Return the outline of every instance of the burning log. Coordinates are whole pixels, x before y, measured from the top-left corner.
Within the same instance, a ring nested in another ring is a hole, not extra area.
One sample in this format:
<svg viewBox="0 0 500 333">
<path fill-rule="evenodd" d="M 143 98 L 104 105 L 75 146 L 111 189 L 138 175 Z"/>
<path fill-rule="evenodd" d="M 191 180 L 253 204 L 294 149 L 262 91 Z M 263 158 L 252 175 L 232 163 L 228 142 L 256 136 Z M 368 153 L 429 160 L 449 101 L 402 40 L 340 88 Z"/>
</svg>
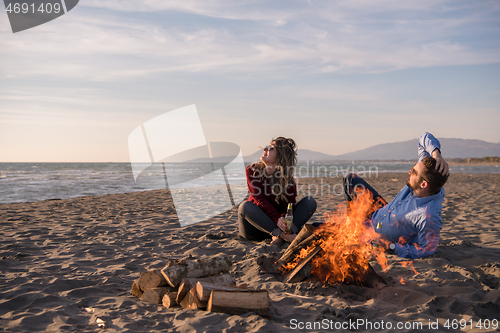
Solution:
<svg viewBox="0 0 500 333">
<path fill-rule="evenodd" d="M 367 270 L 366 269 L 364 280 L 366 284 L 366 286 L 372 288 L 381 289 L 387 285 L 386 281 L 380 276 L 377 274 L 371 265 L 370 264 Z"/>
<path fill-rule="evenodd" d="M 286 264 L 294 259 L 296 255 L 300 252 L 301 249 L 308 247 L 311 243 L 319 238 L 319 234 L 313 232 L 315 228 L 311 225 L 305 225 L 301 230 L 294 240 L 283 254 L 278 260 L 275 265 L 279 268 Z"/>
<path fill-rule="evenodd" d="M 323 281 L 330 283 L 339 281 L 347 285 L 352 284 L 360 286 L 367 286 L 367 287 L 380 289 L 386 285 L 385 279 L 378 275 L 370 264 L 366 258 L 366 261 L 359 258 L 355 252 L 345 254 L 344 267 L 339 267 L 332 270 L 332 267 L 328 265 L 322 267 L 321 263 L 316 263 L 316 271 L 322 271 L 322 274 L 314 273 L 318 275 L 327 276 L 326 280 Z"/>
<path fill-rule="evenodd" d="M 283 279 L 283 283 L 291 283 L 300 282 L 307 278 L 310 274 L 311 268 L 310 260 L 317 254 L 321 251 L 321 247 L 317 245 L 317 247 L 296 265 L 294 269 L 287 273 Z"/>
<path fill-rule="evenodd" d="M 330 283 L 341 282 L 345 284 L 355 284 L 361 286 L 365 286 L 379 289 L 385 286 L 386 284 L 385 280 L 377 274 L 370 264 L 366 261 L 366 267 L 359 264 L 353 254 L 347 254 L 351 258 L 346 260 L 351 263 L 344 274 L 344 278 L 340 280 L 328 280 L 322 281 Z M 297 264 L 289 271 L 285 275 L 283 278 L 283 283 L 293 283 L 300 282 L 309 277 L 312 272 L 313 263 L 312 262 L 315 258 L 322 250 L 321 246 L 316 246 L 305 258 L 298 260 Z M 332 268 L 328 266 L 326 267 L 320 266 L 315 268 L 315 271 L 323 271 L 324 275 L 328 275 Z"/>
<path fill-rule="evenodd" d="M 316 228 L 304 228 L 280 259 L 275 263 L 285 274 L 282 282 L 298 282 L 304 280 L 310 273 L 324 283 L 333 284 L 337 283 L 354 284 L 362 286 L 379 287 L 385 285 L 385 281 L 375 272 L 369 263 L 368 257 L 376 257 L 382 267 L 385 261 L 384 253 L 376 252 L 371 246 L 371 241 L 379 238 L 370 225 L 365 223 L 369 215 L 374 209 L 371 195 L 368 191 L 364 194 L 358 193 L 357 202 L 350 202 L 348 209 L 339 209 L 336 214 L 331 215 L 331 220 Z"/>
<path fill-rule="evenodd" d="M 234 291 L 212 290 L 207 307 L 207 311 L 214 312 L 222 312 L 235 315 L 238 315 L 249 312 L 253 312 L 266 318 L 270 318 L 270 312 L 268 290 L 253 291 L 249 290 L 241 291 Z"/>
<path fill-rule="evenodd" d="M 178 287 L 184 277 L 195 278 L 218 274 L 221 272 L 229 270 L 232 264 L 228 257 L 224 254 L 220 254 L 207 260 L 195 259 L 183 259 L 169 262 L 161 271 L 162 274 L 168 283 L 173 287 Z"/>
</svg>

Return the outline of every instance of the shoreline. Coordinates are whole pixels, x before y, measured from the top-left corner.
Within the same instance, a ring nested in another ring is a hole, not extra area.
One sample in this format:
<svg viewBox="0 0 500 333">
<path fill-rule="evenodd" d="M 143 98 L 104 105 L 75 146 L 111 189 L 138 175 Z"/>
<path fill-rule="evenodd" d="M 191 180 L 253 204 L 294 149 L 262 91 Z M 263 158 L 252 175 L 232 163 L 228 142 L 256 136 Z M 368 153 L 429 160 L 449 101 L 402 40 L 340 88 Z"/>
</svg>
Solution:
<svg viewBox="0 0 500 333">
<path fill-rule="evenodd" d="M 162 190 L 140 189 L 140 190 L 129 192 L 112 193 L 96 195 L 87 195 L 77 196 L 69 198 L 53 198 L 34 201 L 29 201 L 6 203 L 0 203 L 0 207 L 2 206 L 14 204 L 28 204 L 32 203 L 56 201 L 76 199 L 81 198 L 96 197 L 112 195 L 129 194 L 142 192 L 159 191 L 170 191 L 168 190 Z M 392 180 L 394 178 L 398 179 L 402 175 L 406 176 L 408 171 L 396 172 L 362 172 L 362 171 L 357 174 L 367 179 L 376 179 L 380 176 L 384 175 L 384 179 L 388 177 Z M 304 180 L 304 183 L 315 183 L 316 180 L 335 179 L 343 177 L 343 173 L 339 173 L 334 176 L 316 177 L 295 177 L 299 182 Z M 451 173 L 451 175 L 462 176 L 479 175 L 500 175 L 500 173 L 473 173 L 462 172 L 458 173 Z M 403 184 L 404 185 L 405 180 L 401 180 Z M 446 184 L 445 187 L 446 190 Z"/>
</svg>

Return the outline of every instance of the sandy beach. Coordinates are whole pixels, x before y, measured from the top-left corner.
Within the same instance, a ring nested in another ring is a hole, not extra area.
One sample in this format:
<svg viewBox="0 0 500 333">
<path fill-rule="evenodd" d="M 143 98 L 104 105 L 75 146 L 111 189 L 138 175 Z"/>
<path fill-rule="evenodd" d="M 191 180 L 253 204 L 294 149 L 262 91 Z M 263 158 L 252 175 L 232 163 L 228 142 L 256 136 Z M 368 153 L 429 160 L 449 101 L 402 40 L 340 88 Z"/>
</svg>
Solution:
<svg viewBox="0 0 500 333">
<path fill-rule="evenodd" d="M 452 323 L 466 323 L 465 331 L 483 332 L 492 331 L 500 316 L 500 174 L 452 174 L 447 184 L 443 213 L 443 227 L 438 252 L 429 258 L 413 260 L 414 270 L 401 264 L 406 260 L 393 256 L 387 257 L 391 268 L 384 273 L 375 260 L 371 265 L 389 284 L 381 289 L 342 285 L 326 285 L 310 280 L 293 284 L 284 284 L 271 275 L 261 275 L 255 258 L 274 250 L 264 242 L 253 242 L 240 239 L 237 233 L 237 209 L 232 210 L 203 222 L 182 229 L 178 224 L 169 192 L 162 190 L 38 202 L 0 205 L 0 326 L 2 330 L 20 332 L 47 331 L 53 332 L 102 330 L 96 324 L 97 317 L 104 321 L 109 332 L 284 332 L 318 322 L 324 326 L 310 331 L 346 331 L 335 327 L 335 323 L 366 322 L 366 326 L 358 326 L 356 331 L 399 332 L 437 331 L 459 331 L 460 325 L 451 328 Z M 166 266 L 165 257 L 177 259 L 191 255 L 197 258 L 209 257 L 224 252 L 234 261 L 230 272 L 238 283 L 246 283 L 249 287 L 268 290 L 271 302 L 271 320 L 252 313 L 238 316 L 177 308 L 168 309 L 142 302 L 130 294 L 131 285 L 141 272 Z M 308 186 L 319 205 L 312 222 L 322 220 L 322 214 L 332 211 L 344 198 L 326 189 L 334 189 L 340 178 L 312 178 L 300 180 L 299 184 Z M 366 178 L 386 199 L 391 200 L 404 185 L 407 175 L 400 173 Z M 387 329 L 387 322 L 391 323 L 393 329 Z M 397 323 L 402 323 L 401 329 L 396 329 Z"/>
</svg>

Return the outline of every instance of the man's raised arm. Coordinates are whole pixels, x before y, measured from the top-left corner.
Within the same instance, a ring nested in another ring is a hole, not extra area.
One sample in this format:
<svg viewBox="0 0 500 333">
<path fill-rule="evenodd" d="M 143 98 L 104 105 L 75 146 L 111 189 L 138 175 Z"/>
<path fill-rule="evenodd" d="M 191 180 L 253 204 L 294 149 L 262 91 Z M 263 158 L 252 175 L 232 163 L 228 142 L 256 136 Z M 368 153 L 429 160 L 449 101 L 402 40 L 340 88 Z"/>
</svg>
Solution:
<svg viewBox="0 0 500 333">
<path fill-rule="evenodd" d="M 435 138 L 432 134 L 428 132 L 424 132 L 421 136 L 419 140 L 418 147 L 418 153 L 419 161 L 428 156 L 432 156 L 436 161 L 436 170 L 443 175 L 449 174 L 449 165 L 444 159 L 441 154 L 441 146 L 439 140 Z"/>
</svg>

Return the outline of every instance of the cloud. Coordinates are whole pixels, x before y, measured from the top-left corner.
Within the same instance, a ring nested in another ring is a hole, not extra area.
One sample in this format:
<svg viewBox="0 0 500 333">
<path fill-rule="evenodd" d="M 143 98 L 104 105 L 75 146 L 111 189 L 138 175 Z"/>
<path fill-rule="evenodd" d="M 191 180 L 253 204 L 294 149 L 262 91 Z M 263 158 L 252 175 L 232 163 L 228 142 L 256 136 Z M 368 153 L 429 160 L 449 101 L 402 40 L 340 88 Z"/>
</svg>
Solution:
<svg viewBox="0 0 500 333">
<path fill-rule="evenodd" d="M 373 73 L 420 67 L 498 63 L 500 59 L 498 40 L 488 36 L 498 36 L 498 28 L 495 22 L 499 15 L 499 4 L 441 1 L 394 1 L 280 2 L 275 3 L 246 1 L 230 4 L 220 1 L 105 1 L 89 0 L 82 3 L 78 10 L 44 27 L 58 33 L 44 34 L 4 35 L 0 51 L 3 61 L 0 65 L 0 75 L 5 78 L 13 77 L 52 76 L 97 81 L 113 81 L 161 75 L 169 72 L 208 73 L 223 75 L 257 74 L 262 77 L 298 71 L 317 73 Z M 181 12 L 185 22 L 167 20 Z M 131 17 L 130 12 L 143 14 Z M 158 19 L 159 15 L 165 15 L 167 19 Z"/>
<path fill-rule="evenodd" d="M 98 0 L 88 0 L 81 4 L 88 7 L 107 9 L 116 11 L 133 12 L 155 12 L 175 11 L 204 16 L 235 20 L 263 20 L 276 21 L 285 20 L 294 16 L 299 13 L 311 7 L 306 2 L 281 0 L 271 2 L 262 0 L 260 1 L 242 1 L 232 2 L 216 0 L 208 0 L 204 1 L 196 0 L 187 0 L 183 1 L 169 0 L 145 0 L 139 1 L 131 0 L 127 1 L 115 0 L 104 1 Z"/>
</svg>

